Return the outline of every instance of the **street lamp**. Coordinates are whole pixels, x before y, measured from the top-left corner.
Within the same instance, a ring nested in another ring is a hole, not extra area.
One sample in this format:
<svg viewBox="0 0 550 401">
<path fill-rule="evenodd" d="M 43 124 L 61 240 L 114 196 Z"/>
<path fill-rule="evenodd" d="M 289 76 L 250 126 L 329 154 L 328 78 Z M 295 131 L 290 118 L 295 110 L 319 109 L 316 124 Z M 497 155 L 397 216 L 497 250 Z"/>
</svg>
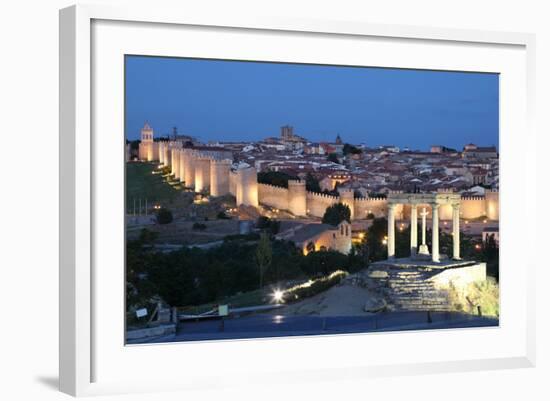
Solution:
<svg viewBox="0 0 550 401">
<path fill-rule="evenodd" d="M 272 295 L 273 299 L 276 303 L 281 303 L 283 299 L 284 293 L 284 292 L 279 289 L 276 289 L 273 293 Z"/>
</svg>

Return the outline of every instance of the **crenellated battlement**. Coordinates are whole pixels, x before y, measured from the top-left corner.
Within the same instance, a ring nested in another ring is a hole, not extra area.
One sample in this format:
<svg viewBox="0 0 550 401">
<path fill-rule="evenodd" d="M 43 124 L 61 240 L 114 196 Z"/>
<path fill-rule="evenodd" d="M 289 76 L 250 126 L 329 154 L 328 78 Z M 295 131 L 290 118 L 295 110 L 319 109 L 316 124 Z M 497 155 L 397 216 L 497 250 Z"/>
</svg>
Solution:
<svg viewBox="0 0 550 401">
<path fill-rule="evenodd" d="M 158 160 L 164 165 L 170 167 L 172 174 L 189 188 L 193 188 L 197 191 L 209 191 L 212 196 L 220 196 L 229 193 L 236 197 L 237 204 L 256 206 L 260 203 L 283 210 L 287 210 L 297 216 L 309 216 L 322 217 L 329 206 L 338 203 L 346 204 L 350 208 L 352 219 L 364 219 L 371 215 L 382 217 L 387 215 L 387 199 L 383 197 L 363 197 L 355 198 L 354 190 L 349 188 L 339 190 L 339 195 L 307 191 L 305 180 L 288 180 L 288 188 L 268 184 L 258 183 L 256 168 L 244 164 L 232 171 L 232 159 L 226 150 L 218 148 L 184 148 L 181 142 L 171 141 L 158 143 L 153 142 L 151 146 L 145 145 L 140 148 L 140 160 Z M 485 216 L 492 220 L 499 220 L 499 190 L 486 190 L 485 195 L 461 196 L 460 211 L 461 218 L 470 219 Z M 453 209 L 445 206 L 440 209 L 440 219 L 449 219 Z M 396 214 L 402 218 L 409 212 L 402 208 Z M 403 190 L 391 190 L 389 194 L 403 194 Z M 453 192 L 447 189 L 443 189 L 437 192 L 448 193 Z"/>
<path fill-rule="evenodd" d="M 355 202 L 362 203 L 382 202 L 380 201 L 386 202 L 387 200 L 387 198 L 381 197 L 361 197 L 359 198 L 355 198 Z"/>
<path fill-rule="evenodd" d="M 320 199 L 327 199 L 331 200 L 338 201 L 339 197 L 337 196 L 332 195 L 323 193 L 319 193 L 315 192 L 307 191 L 307 196 L 316 197 Z"/>
<path fill-rule="evenodd" d="M 288 188 L 278 186 L 270 184 L 262 183 L 258 183 L 259 188 L 260 187 L 267 188 L 271 189 L 275 191 L 287 192 L 288 190 Z"/>
<path fill-rule="evenodd" d="M 462 202 L 463 201 L 467 201 L 469 200 L 478 201 L 483 200 L 483 202 L 486 198 L 485 196 L 481 195 L 479 196 L 465 196 L 461 197 Z"/>
</svg>

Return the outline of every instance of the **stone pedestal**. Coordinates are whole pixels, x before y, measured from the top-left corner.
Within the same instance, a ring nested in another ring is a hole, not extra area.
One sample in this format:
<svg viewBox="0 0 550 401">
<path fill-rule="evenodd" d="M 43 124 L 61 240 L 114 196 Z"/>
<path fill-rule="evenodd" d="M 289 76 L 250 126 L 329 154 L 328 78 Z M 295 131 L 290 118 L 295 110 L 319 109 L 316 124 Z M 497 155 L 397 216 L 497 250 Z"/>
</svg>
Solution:
<svg viewBox="0 0 550 401">
<path fill-rule="evenodd" d="M 426 244 L 421 244 L 418 250 L 418 255 L 430 255 L 428 247 Z"/>
</svg>

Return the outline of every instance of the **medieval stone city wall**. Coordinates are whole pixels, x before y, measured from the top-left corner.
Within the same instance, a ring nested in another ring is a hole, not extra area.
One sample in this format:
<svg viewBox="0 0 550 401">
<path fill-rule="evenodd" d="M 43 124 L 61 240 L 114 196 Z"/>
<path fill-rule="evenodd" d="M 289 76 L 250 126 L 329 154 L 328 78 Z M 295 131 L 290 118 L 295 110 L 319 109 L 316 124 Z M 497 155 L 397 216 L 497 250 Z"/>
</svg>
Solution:
<svg viewBox="0 0 550 401">
<path fill-rule="evenodd" d="M 306 198 L 307 202 L 308 214 L 312 216 L 322 218 L 326 210 L 326 208 L 330 206 L 339 202 L 339 197 L 318 193 L 311 192 L 307 192 Z"/>
<path fill-rule="evenodd" d="M 483 216 L 486 216 L 486 200 L 484 196 L 474 196 L 472 197 L 465 197 L 461 198 L 460 209 L 461 218 L 468 219 L 472 219 Z M 441 218 L 444 219 L 443 215 Z"/>
<path fill-rule="evenodd" d="M 359 198 L 355 200 L 355 219 L 365 219 L 371 212 L 376 217 L 385 217 L 387 214 L 387 202 L 385 198 Z"/>
<path fill-rule="evenodd" d="M 287 188 L 280 187 L 267 184 L 258 183 L 258 197 L 260 203 L 268 206 L 283 210 L 289 210 L 288 195 L 289 192 Z"/>
<path fill-rule="evenodd" d="M 257 171 L 252 166 L 247 168 L 240 168 L 236 170 L 237 179 L 235 191 L 236 203 L 239 207 L 241 205 L 258 207 L 259 203 L 258 194 Z"/>
<path fill-rule="evenodd" d="M 186 187 L 194 188 L 196 192 L 206 191 L 215 196 L 221 196 L 229 193 L 236 197 L 237 205 L 246 205 L 257 206 L 261 204 L 288 211 L 297 216 L 305 216 L 322 217 L 329 206 L 339 202 L 349 206 L 354 220 L 365 219 L 371 212 L 376 217 L 383 217 L 387 215 L 387 202 L 385 198 L 354 198 L 353 190 L 342 190 L 338 196 L 310 192 L 306 191 L 305 182 L 300 180 L 289 180 L 288 189 L 265 184 L 258 184 L 256 170 L 252 167 L 241 167 L 234 171 L 231 170 L 232 159 L 230 151 L 218 150 L 183 148 L 181 143 L 176 141 L 164 142 L 153 142 L 151 131 L 144 131 L 145 134 L 150 134 L 147 141 L 141 142 L 139 148 L 139 159 L 146 161 L 158 161 L 170 168 L 174 178 L 183 182 Z M 499 220 L 499 192 L 487 190 L 484 196 L 462 197 L 460 211 L 462 219 L 472 219 L 483 217 L 493 220 Z M 410 217 L 410 205 L 397 205 L 396 218 L 401 221 Z M 443 204 L 440 208 L 440 220 L 452 220 L 452 206 Z M 432 208 L 428 205 L 419 205 L 420 208 L 426 207 L 430 217 Z"/>
<path fill-rule="evenodd" d="M 212 160 L 210 164 L 210 192 L 212 196 L 222 196 L 228 194 L 230 191 L 230 170 L 232 161 L 227 159 L 222 160 Z"/>
</svg>

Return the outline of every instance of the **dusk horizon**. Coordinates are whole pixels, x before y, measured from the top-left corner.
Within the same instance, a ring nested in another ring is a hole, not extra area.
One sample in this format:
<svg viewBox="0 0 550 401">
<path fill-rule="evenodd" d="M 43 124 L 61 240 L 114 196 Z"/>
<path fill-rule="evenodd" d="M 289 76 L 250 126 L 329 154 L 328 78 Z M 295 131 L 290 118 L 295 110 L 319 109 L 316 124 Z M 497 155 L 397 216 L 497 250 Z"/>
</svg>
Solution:
<svg viewBox="0 0 550 401">
<path fill-rule="evenodd" d="M 141 129 L 147 121 L 155 131 L 155 137 L 169 136 L 175 126 L 179 133 L 194 137 L 201 141 L 252 142 L 279 135 L 281 126 L 292 125 L 296 133 L 313 142 L 333 142 L 337 134 L 345 142 L 370 146 L 393 145 L 414 150 L 428 150 L 434 144 L 460 149 L 469 142 L 482 146 L 498 146 L 499 118 L 498 111 L 499 81 L 498 74 L 392 69 L 360 67 L 173 58 L 134 56 L 126 56 L 126 86 L 125 135 L 128 140 L 139 139 Z"/>
</svg>

